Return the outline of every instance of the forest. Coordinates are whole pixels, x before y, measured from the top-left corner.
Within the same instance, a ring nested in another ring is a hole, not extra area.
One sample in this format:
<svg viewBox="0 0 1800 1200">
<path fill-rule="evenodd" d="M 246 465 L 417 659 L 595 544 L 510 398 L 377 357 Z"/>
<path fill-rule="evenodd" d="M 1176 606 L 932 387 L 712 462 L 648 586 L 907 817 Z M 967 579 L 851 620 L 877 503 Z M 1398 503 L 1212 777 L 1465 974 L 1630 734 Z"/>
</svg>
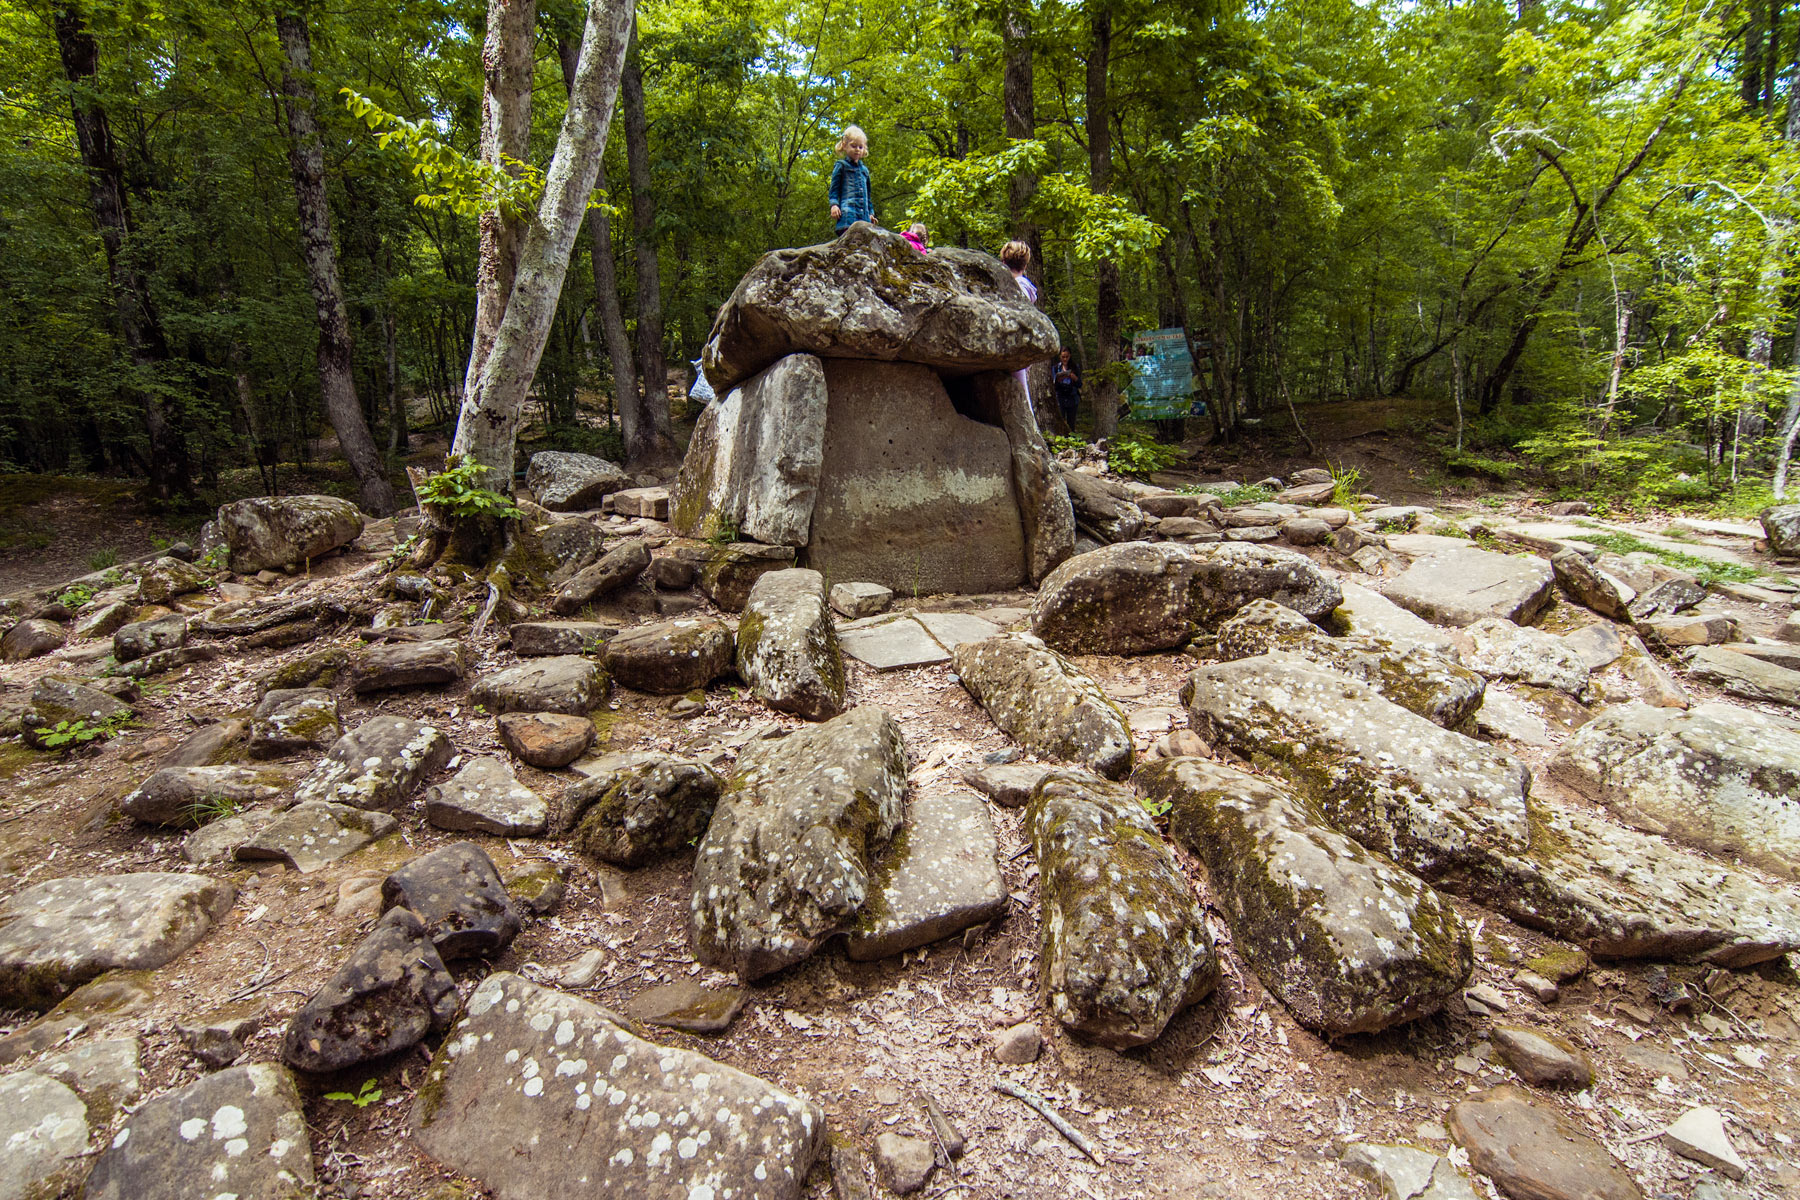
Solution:
<svg viewBox="0 0 1800 1200">
<path fill-rule="evenodd" d="M 934 242 L 995 250 L 1010 237 L 1030 242 L 1043 303 L 1088 380 L 1077 435 L 1113 437 L 1128 339 L 1149 328 L 1185 328 L 1212 437 L 1224 442 L 1304 418 L 1309 405 L 1418 399 L 1436 406 L 1433 471 L 1504 479 L 1526 467 L 1556 490 L 1661 504 L 1783 496 L 1800 404 L 1793 315 L 1800 16 L 1778 1 L 1338 0 L 988 3 L 965 0 L 756 0 L 726 9 L 684 0 L 647 0 L 635 10 L 604 156 L 531 385 L 526 437 L 639 463 L 672 461 L 679 448 L 661 379 L 689 382 L 716 309 L 763 252 L 831 237 L 825 187 L 844 125 L 866 129 L 877 216 L 891 228 L 922 221 Z M 365 510 L 392 510 L 415 437 L 453 429 L 480 331 L 481 247 L 496 209 L 532 208 L 564 118 L 586 13 L 570 0 L 401 0 L 393 5 L 221 4 L 213 0 L 0 1 L 0 471 L 141 478 L 146 496 L 174 508 L 283 487 L 281 473 L 332 438 Z M 484 79 L 511 69 L 529 97 L 500 186 L 482 170 Z"/>
</svg>

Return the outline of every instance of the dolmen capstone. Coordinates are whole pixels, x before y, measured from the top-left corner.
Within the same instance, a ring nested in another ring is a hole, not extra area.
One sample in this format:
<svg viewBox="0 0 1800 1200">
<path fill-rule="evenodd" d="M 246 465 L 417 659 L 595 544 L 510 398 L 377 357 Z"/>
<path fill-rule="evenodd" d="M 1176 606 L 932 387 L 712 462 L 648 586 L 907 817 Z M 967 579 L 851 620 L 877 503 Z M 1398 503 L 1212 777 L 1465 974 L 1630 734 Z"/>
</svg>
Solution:
<svg viewBox="0 0 1800 1200">
<path fill-rule="evenodd" d="M 1055 356 L 1060 342 L 1051 321 L 1026 301 L 1006 268 L 990 255 L 949 247 L 922 258 L 900 235 L 859 223 L 830 244 L 767 253 L 746 275 L 718 315 L 702 359 L 706 377 L 721 398 L 701 416 L 671 499 L 671 524 L 683 535 L 795 548 L 799 562 L 831 579 L 873 582 L 907 593 L 996 591 L 1040 580 L 1074 550 L 1074 515 L 1015 369 Z"/>
</svg>

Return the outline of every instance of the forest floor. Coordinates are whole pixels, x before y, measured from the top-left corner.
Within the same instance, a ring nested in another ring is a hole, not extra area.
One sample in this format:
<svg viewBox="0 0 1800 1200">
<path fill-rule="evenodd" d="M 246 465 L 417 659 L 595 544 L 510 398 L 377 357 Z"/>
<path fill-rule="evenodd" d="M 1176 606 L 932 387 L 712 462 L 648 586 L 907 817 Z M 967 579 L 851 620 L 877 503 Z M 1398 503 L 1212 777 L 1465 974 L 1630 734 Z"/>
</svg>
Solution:
<svg viewBox="0 0 1800 1200">
<path fill-rule="evenodd" d="M 752 987 L 746 1011 L 721 1035 L 653 1034 L 813 1096 L 826 1108 L 832 1128 L 867 1149 L 882 1131 L 929 1136 L 918 1104 L 930 1094 L 970 1138 L 966 1157 L 934 1176 L 924 1195 L 981 1199 L 1365 1197 L 1371 1191 L 1335 1162 L 1346 1141 L 1407 1142 L 1447 1152 L 1446 1112 L 1471 1092 L 1512 1078 L 1487 1039 L 1490 1018 L 1451 1008 L 1381 1034 L 1328 1044 L 1297 1025 L 1232 951 L 1226 926 L 1213 920 L 1226 968 L 1217 997 L 1180 1014 L 1152 1046 L 1122 1054 L 1081 1043 L 1041 1016 L 1036 871 L 1016 810 L 993 809 L 1011 912 L 989 926 L 889 961 L 859 964 L 833 947 Z M 1601 964 L 1542 1005 L 1513 980 L 1520 963 L 1561 944 L 1475 906 L 1456 901 L 1476 940 L 1475 983 L 1495 987 L 1510 1005 L 1505 1020 L 1560 1034 L 1593 1057 L 1598 1082 L 1585 1093 L 1541 1095 L 1606 1144 L 1653 1196 L 1800 1196 L 1800 987 L 1786 964 L 1714 975 L 1696 966 Z M 192 1081 L 199 1072 L 174 1026 L 240 996 L 263 1010 L 246 1061 L 275 1060 L 288 1018 L 332 973 L 375 915 L 347 898 L 412 856 L 459 839 L 427 825 L 412 807 L 397 835 L 312 875 L 244 864 L 210 868 L 237 883 L 240 899 L 212 934 L 151 978 L 149 1000 L 126 1017 L 141 1039 L 146 1096 Z M 0 895 L 52 877 L 175 868 L 181 838 L 109 816 L 115 803 L 196 727 L 253 705 L 258 675 L 325 642 L 190 665 L 149 684 L 130 733 L 67 761 L 9 746 L 0 761 Z M 626 874 L 592 864 L 556 841 L 484 839 L 503 875 L 548 861 L 565 871 L 570 890 L 556 915 L 536 921 L 494 962 L 458 966 L 464 994 L 490 969 L 540 973 L 599 947 L 605 966 L 583 996 L 615 1009 L 653 984 L 688 977 L 717 988 L 734 981 L 694 961 L 686 932 L 691 866 L 680 860 Z M 403 1134 L 427 1057 L 416 1051 L 339 1076 L 301 1079 L 324 1197 L 451 1200 L 487 1194 L 443 1172 Z M 943 665 L 880 674 L 852 664 L 851 699 L 884 707 L 905 733 L 915 797 L 959 788 L 961 769 L 1011 745 Z M 601 747 L 709 755 L 773 726 L 799 726 L 720 686 L 697 719 L 677 721 L 657 698 L 619 691 Z M 1185 719 L 1175 693 L 1192 659 L 1166 654 L 1076 659 L 1130 715 L 1140 750 Z M 444 689 L 342 697 L 347 729 L 378 712 L 428 718 L 453 738 L 461 758 L 502 752 L 491 721 L 473 708 L 464 682 Z M 1695 1191 L 1718 1177 L 1666 1149 L 1654 1132 L 1697 1103 L 1722 1109 L 1755 1174 L 1743 1190 Z M 1023 1106 L 992 1090 L 1002 1072 L 1036 1090 L 1098 1142 L 1106 1162 L 1092 1163 Z M 998 1030 L 1036 1018 L 1047 1038 L 1035 1064 L 1000 1069 L 987 1048 Z M 980 612 L 1004 625 L 1018 623 L 1029 593 L 923 599 L 917 606 Z M 1746 635 L 1768 634 L 1784 613 L 1771 605 L 1715 594 L 1707 609 L 1738 618 Z M 272 582 L 266 591 L 324 589 L 376 557 L 357 552 L 318 563 L 312 578 Z M 52 657 L 0 667 L 0 696 L 13 696 L 69 663 Z M 470 679 L 515 661 L 493 630 L 468 646 Z M 1407 471 L 1374 435 L 1350 440 L 1374 470 Z M 570 777 L 516 765 L 521 780 L 551 799 Z M 1692 984 L 1701 1003 L 1676 1011 L 1658 1003 L 1671 981 Z M 1280 463 L 1242 449 L 1235 466 L 1248 482 Z M 383 1098 L 364 1107 L 335 1098 L 372 1082 Z M 1588 616 L 1558 601 L 1545 628 Z M 821 1166 L 804 1194 L 822 1200 L 831 1188 Z M 1508 746 L 1536 768 L 1555 750 Z M 0 1013 L 0 1033 L 27 1025 L 29 1013 Z M 300 757 L 277 765 L 297 778 L 312 762 Z M 1201 477 L 1235 465 L 1204 457 Z M 57 567 L 34 561 L 31 576 L 46 581 Z M 1540 773 L 1541 788 L 1577 804 Z M 1205 900 L 1205 874 L 1187 862 Z M 354 647 L 354 629 L 331 639 Z"/>
</svg>

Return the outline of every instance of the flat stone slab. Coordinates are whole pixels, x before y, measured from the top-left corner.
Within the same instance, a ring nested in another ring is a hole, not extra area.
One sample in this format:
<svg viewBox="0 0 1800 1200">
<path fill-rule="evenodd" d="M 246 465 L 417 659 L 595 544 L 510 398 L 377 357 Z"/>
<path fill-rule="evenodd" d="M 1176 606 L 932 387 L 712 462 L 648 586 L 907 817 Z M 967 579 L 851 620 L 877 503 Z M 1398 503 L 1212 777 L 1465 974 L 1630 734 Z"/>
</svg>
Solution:
<svg viewBox="0 0 1800 1200">
<path fill-rule="evenodd" d="M 294 792 L 298 801 L 323 801 L 370 809 L 395 809 L 406 803 L 428 775 L 439 769 L 451 756 L 453 747 L 445 735 L 429 724 L 395 716 L 375 716 L 341 738 Z"/>
<path fill-rule="evenodd" d="M 1709 1107 L 1691 1108 L 1663 1132 L 1663 1141 L 1678 1154 L 1718 1170 L 1734 1179 L 1742 1180 L 1748 1172 L 1748 1167 L 1736 1150 L 1727 1134 L 1719 1110 Z"/>
<path fill-rule="evenodd" d="M 1529 1095 L 1516 1087 L 1504 1086 L 1477 1094 L 1451 1108 L 1448 1123 L 1452 1137 L 1468 1151 L 1472 1167 L 1493 1179 L 1505 1195 L 1537 1197 L 1547 1200 L 1643 1200 L 1643 1194 L 1621 1165 L 1602 1147 L 1553 1108 L 1535 1103 Z"/>
<path fill-rule="evenodd" d="M 619 631 L 618 626 L 610 623 L 571 620 L 524 622 L 513 625 L 510 630 L 513 652 L 521 657 L 538 657 L 558 655 L 577 655 L 597 652 Z"/>
<path fill-rule="evenodd" d="M 709 989 L 694 980 L 688 979 L 655 986 L 635 995 L 623 1005 L 625 1014 L 641 1022 L 683 1032 L 699 1034 L 723 1032 L 742 1010 L 749 996 L 748 989 L 736 987 Z"/>
<path fill-rule="evenodd" d="M 1494 687 L 1485 690 L 1481 704 L 1473 716 L 1477 732 L 1487 737 L 1516 741 L 1522 745 L 1542 747 L 1555 744 L 1548 722 L 1518 697 Z"/>
<path fill-rule="evenodd" d="M 1034 788 L 1055 768 L 1046 764 L 1022 763 L 972 765 L 963 771 L 962 777 L 965 782 L 1002 807 L 1013 808 L 1023 807 L 1030 799 Z"/>
<path fill-rule="evenodd" d="M 977 642 L 964 643 L 953 652 L 952 661 L 964 687 L 1000 727 L 1033 754 L 1077 763 L 1109 778 L 1121 778 L 1129 772 L 1133 759 L 1132 735 L 1124 713 L 1105 694 L 1095 680 L 1032 635 L 1006 633 Z"/>
<path fill-rule="evenodd" d="M 138 1041 L 135 1036 L 83 1040 L 64 1052 L 38 1062 L 31 1070 L 59 1081 L 74 1090 L 87 1107 L 89 1120 L 97 1124 L 108 1122 L 119 1109 L 135 1103 L 141 1092 L 141 1065 Z"/>
<path fill-rule="evenodd" d="M 1396 553 L 1417 559 L 1440 554 L 1458 552 L 1472 548 L 1469 539 L 1422 533 L 1390 533 L 1385 536 L 1387 547 Z"/>
<path fill-rule="evenodd" d="M 964 643 L 982 641 L 1005 632 L 1001 627 L 979 616 L 967 613 L 949 612 L 916 612 L 913 617 L 946 649 L 953 651 Z"/>
<path fill-rule="evenodd" d="M 1446 1157 L 1409 1146 L 1356 1143 L 1345 1147 L 1341 1160 L 1347 1170 L 1379 1186 L 1383 1200 L 1478 1200 L 1471 1181 Z"/>
<path fill-rule="evenodd" d="M 916 620 L 909 615 L 838 633 L 842 653 L 881 671 L 949 662 L 950 653 Z"/>
<path fill-rule="evenodd" d="M 471 686 L 470 699 L 496 714 L 515 712 L 549 712 L 581 716 L 605 702 L 610 684 L 607 674 L 597 663 L 577 655 L 561 655 L 534 659 L 480 678 Z"/>
<path fill-rule="evenodd" d="M 152 969 L 164 965 L 196 943 L 233 904 L 236 892 L 231 884 L 196 874 L 150 872 L 55 879 L 29 887 L 0 903 L 0 1005 L 45 1009 L 85 982 L 113 969 Z"/>
<path fill-rule="evenodd" d="M 1381 638 L 1404 650 L 1416 645 L 1454 655 L 1456 651 L 1452 635 L 1393 602 L 1379 593 L 1347 579 L 1340 581 L 1342 602 L 1329 618 L 1330 624 L 1344 632 Z"/>
<path fill-rule="evenodd" d="M 1371 853 L 1327 825 L 1319 808 L 1258 776 L 1194 757 L 1145 763 L 1133 778 L 1151 799 L 1167 803 L 1172 837 L 1205 863 L 1213 892 L 1231 925 L 1235 948 L 1301 1024 L 1330 1038 L 1375 1031 L 1437 1012 L 1467 981 L 1474 962 L 1472 941 L 1455 909 L 1420 879 Z"/>
<path fill-rule="evenodd" d="M 876 865 L 862 919 L 847 936 L 846 951 L 850 958 L 864 961 L 888 957 L 985 923 L 1005 913 L 1009 898 L 997 865 L 997 842 L 987 805 L 973 794 L 958 791 L 934 796 L 914 796 L 909 804 L 905 825 L 886 856 Z"/>
<path fill-rule="evenodd" d="M 1784 724 L 1732 705 L 1707 704 L 1684 711 L 1633 704 L 1610 709 L 1578 729 L 1552 764 L 1553 773 L 1591 801 L 1603 804 L 1632 824 L 1726 857 L 1737 858 L 1791 878 L 1800 876 L 1800 735 Z"/>
<path fill-rule="evenodd" d="M 497 758 L 478 758 L 469 761 L 453 778 L 426 791 L 425 808 L 427 822 L 440 829 L 506 837 L 542 835 L 548 821 L 548 804 L 519 780 L 509 764 Z"/>
<path fill-rule="evenodd" d="M 238 846 L 235 857 L 241 861 L 282 861 L 300 873 L 311 873 L 342 859 L 396 830 L 399 823 L 387 813 L 320 801 L 304 801 L 271 821 Z"/>
<path fill-rule="evenodd" d="M 1449 626 L 1466 626 L 1484 618 L 1497 617 L 1524 624 L 1549 602 L 1555 576 L 1549 563 L 1532 556 L 1509 555 L 1465 546 L 1420 558 L 1402 574 L 1382 584 L 1380 591 L 1395 603 L 1428 620 Z"/>
<path fill-rule="evenodd" d="M 65 1189 L 76 1182 L 90 1132 L 85 1105 L 71 1088 L 38 1072 L 26 1071 L 0 1078 L 0 1145 L 6 1148 L 0 1156 L 0 1196 L 12 1200 L 30 1200 L 67 1194 Z"/>
<path fill-rule="evenodd" d="M 219 1200 L 223 1197 L 282 1198 L 309 1194 L 314 1177 L 307 1129 L 295 1083 L 284 1068 L 261 1062 L 208 1074 L 189 1086 L 153 1098 L 133 1113 L 95 1162 L 85 1190 L 86 1200 Z"/>
<path fill-rule="evenodd" d="M 1719 646 L 1707 646 L 1697 651 L 1687 666 L 1691 677 L 1713 685 L 1726 692 L 1743 698 L 1800 708 L 1800 673 L 1766 660 L 1737 653 Z"/>
<path fill-rule="evenodd" d="M 353 690 L 359 694 L 416 687 L 435 687 L 457 682 L 463 677 L 465 653 L 461 641 L 441 639 L 414 642 L 394 642 L 369 646 L 353 658 L 350 664 L 350 679 Z"/>
<path fill-rule="evenodd" d="M 586 1200 L 598 1196 L 670 1197 L 685 1200 L 797 1200 L 808 1170 L 825 1143 L 824 1112 L 817 1105 L 763 1080 L 681 1048 L 658 1045 L 633 1035 L 597 1006 L 504 972 L 490 975 L 477 987 L 434 1061 L 412 1109 L 413 1137 L 433 1159 L 492 1188 L 498 1200 Z"/>
</svg>

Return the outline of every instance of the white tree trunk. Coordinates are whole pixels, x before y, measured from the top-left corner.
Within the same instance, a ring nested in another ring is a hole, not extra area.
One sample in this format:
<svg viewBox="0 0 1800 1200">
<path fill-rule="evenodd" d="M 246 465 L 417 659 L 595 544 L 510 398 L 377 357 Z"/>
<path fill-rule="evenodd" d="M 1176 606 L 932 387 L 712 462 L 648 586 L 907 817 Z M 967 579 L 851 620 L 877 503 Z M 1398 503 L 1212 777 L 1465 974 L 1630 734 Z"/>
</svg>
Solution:
<svg viewBox="0 0 1800 1200">
<path fill-rule="evenodd" d="M 580 233 L 600 167 L 635 12 L 635 0 L 590 0 L 577 70 L 538 213 L 527 231 L 504 314 L 480 373 L 467 388 L 451 453 L 468 456 L 487 470 L 489 488 L 511 491 L 517 426 L 549 333 L 574 243 Z"/>
<path fill-rule="evenodd" d="M 482 162 L 517 176 L 528 151 L 534 62 L 536 0 L 489 0 L 482 58 L 484 81 L 480 151 Z M 475 329 L 465 382 L 465 395 L 473 388 L 497 334 L 516 272 L 523 222 L 509 218 L 495 208 L 483 211 L 479 219 L 479 251 Z"/>
</svg>

